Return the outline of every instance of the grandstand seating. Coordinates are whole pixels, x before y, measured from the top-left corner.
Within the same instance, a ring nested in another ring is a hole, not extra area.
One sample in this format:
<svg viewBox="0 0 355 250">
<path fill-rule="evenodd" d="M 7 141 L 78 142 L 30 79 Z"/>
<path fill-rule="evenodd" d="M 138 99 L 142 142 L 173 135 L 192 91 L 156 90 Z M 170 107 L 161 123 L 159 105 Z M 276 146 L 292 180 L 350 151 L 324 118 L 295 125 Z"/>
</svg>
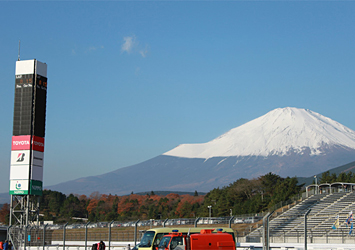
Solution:
<svg viewBox="0 0 355 250">
<path fill-rule="evenodd" d="M 341 193 L 321 194 L 313 195 L 294 206 L 288 210 L 270 219 L 269 226 L 269 237 L 297 237 L 304 236 L 305 213 L 310 209 L 310 212 L 307 217 L 307 223 L 308 235 L 312 237 L 335 237 L 344 236 L 344 234 L 349 234 L 349 225 L 345 222 L 351 212 L 355 210 L 355 192 L 339 192 Z M 247 238 L 253 239 L 262 236 L 262 226 L 248 234 Z M 336 230 L 331 228 L 339 214 L 339 226 Z"/>
</svg>

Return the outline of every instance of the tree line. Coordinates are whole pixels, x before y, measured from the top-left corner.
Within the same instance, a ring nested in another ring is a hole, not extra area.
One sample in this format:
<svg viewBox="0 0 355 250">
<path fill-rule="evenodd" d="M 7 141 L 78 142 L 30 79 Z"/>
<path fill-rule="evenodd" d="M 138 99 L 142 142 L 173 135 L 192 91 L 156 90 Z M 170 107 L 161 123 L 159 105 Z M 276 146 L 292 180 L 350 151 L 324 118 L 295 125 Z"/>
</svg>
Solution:
<svg viewBox="0 0 355 250">
<path fill-rule="evenodd" d="M 333 183 L 338 182 L 351 183 L 355 183 L 355 175 L 353 172 L 349 171 L 348 173 L 342 172 L 338 175 L 336 173 L 332 173 L 331 175 L 330 171 L 323 172 L 320 178 L 320 184 L 323 183 Z"/>
<path fill-rule="evenodd" d="M 157 195 L 152 191 L 144 195 L 133 194 L 122 196 L 101 194 L 94 192 L 90 196 L 73 194 L 67 195 L 57 191 L 48 190 L 44 190 L 40 203 L 40 220 L 49 221 L 53 221 L 56 223 L 75 222 L 75 218 L 86 218 L 90 221 L 118 221 L 178 218 L 209 217 L 209 211 L 208 206 L 212 206 L 211 213 L 211 217 L 218 217 L 229 216 L 230 214 L 237 215 L 252 213 L 258 213 L 264 211 L 278 203 L 286 201 L 300 192 L 303 184 L 299 185 L 296 177 L 290 178 L 291 177 L 283 178 L 275 174 L 270 173 L 251 180 L 242 178 L 222 188 L 216 188 L 204 195 L 198 195 L 196 190 L 194 195 L 187 194 L 181 195 L 172 193 L 165 195 Z M 8 224 L 9 212 L 9 205 L 5 204 L 0 211 L 0 222 Z"/>
</svg>

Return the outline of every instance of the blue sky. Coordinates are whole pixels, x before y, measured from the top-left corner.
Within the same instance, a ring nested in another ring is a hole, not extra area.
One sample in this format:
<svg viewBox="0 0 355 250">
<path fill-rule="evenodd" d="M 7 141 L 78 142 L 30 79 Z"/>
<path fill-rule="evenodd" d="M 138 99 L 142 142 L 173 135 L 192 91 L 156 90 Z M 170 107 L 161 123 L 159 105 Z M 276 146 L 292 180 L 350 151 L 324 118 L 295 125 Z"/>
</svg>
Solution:
<svg viewBox="0 0 355 250">
<path fill-rule="evenodd" d="M 355 2 L 345 1 L 157 1 L 0 1 L 0 61 L 1 85 L 0 112 L 1 116 L 0 143 L 0 192 L 8 192 L 14 95 L 15 67 L 18 51 L 18 43 L 21 39 L 21 60 L 35 59 L 48 64 L 48 88 L 44 178 L 45 186 L 81 177 L 101 174 L 144 161 L 159 155 L 183 143 L 203 143 L 276 108 L 289 106 L 309 109 L 331 118 L 355 130 L 354 100 L 355 80 Z"/>
</svg>

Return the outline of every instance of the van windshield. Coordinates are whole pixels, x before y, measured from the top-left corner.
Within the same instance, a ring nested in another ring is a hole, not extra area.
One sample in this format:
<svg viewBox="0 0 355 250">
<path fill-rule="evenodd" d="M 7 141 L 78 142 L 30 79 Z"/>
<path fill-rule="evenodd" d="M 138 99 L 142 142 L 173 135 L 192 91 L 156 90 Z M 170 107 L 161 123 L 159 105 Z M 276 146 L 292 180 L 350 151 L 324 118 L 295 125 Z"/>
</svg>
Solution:
<svg viewBox="0 0 355 250">
<path fill-rule="evenodd" d="M 152 242 L 155 235 L 155 232 L 153 231 L 147 231 L 142 238 L 140 243 L 140 247 L 151 247 Z"/>
<path fill-rule="evenodd" d="M 163 237 L 159 244 L 158 248 L 161 249 L 159 248 L 164 248 L 168 247 L 171 237 L 172 236 L 167 236 Z"/>
</svg>

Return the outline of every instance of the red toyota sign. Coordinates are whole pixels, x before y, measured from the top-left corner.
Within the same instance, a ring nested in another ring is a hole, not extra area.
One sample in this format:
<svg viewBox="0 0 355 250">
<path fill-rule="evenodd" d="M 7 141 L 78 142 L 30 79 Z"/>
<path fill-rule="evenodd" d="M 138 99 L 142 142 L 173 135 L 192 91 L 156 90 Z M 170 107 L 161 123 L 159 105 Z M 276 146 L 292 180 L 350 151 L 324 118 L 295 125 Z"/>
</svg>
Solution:
<svg viewBox="0 0 355 250">
<path fill-rule="evenodd" d="M 32 145 L 32 150 L 37 151 L 44 152 L 44 141 L 45 139 L 41 137 L 35 136 L 33 136 Z"/>
<path fill-rule="evenodd" d="M 29 135 L 25 135 L 23 136 L 13 136 L 12 139 L 12 146 L 11 150 L 30 150 L 31 138 L 31 136 Z"/>
<path fill-rule="evenodd" d="M 17 150 L 30 150 L 31 148 L 31 136 L 29 135 L 24 135 L 22 136 L 13 136 L 12 139 L 12 147 L 11 149 L 12 151 Z M 32 150 L 37 151 L 44 152 L 44 138 L 36 136 L 33 136 L 32 141 Z"/>
</svg>

